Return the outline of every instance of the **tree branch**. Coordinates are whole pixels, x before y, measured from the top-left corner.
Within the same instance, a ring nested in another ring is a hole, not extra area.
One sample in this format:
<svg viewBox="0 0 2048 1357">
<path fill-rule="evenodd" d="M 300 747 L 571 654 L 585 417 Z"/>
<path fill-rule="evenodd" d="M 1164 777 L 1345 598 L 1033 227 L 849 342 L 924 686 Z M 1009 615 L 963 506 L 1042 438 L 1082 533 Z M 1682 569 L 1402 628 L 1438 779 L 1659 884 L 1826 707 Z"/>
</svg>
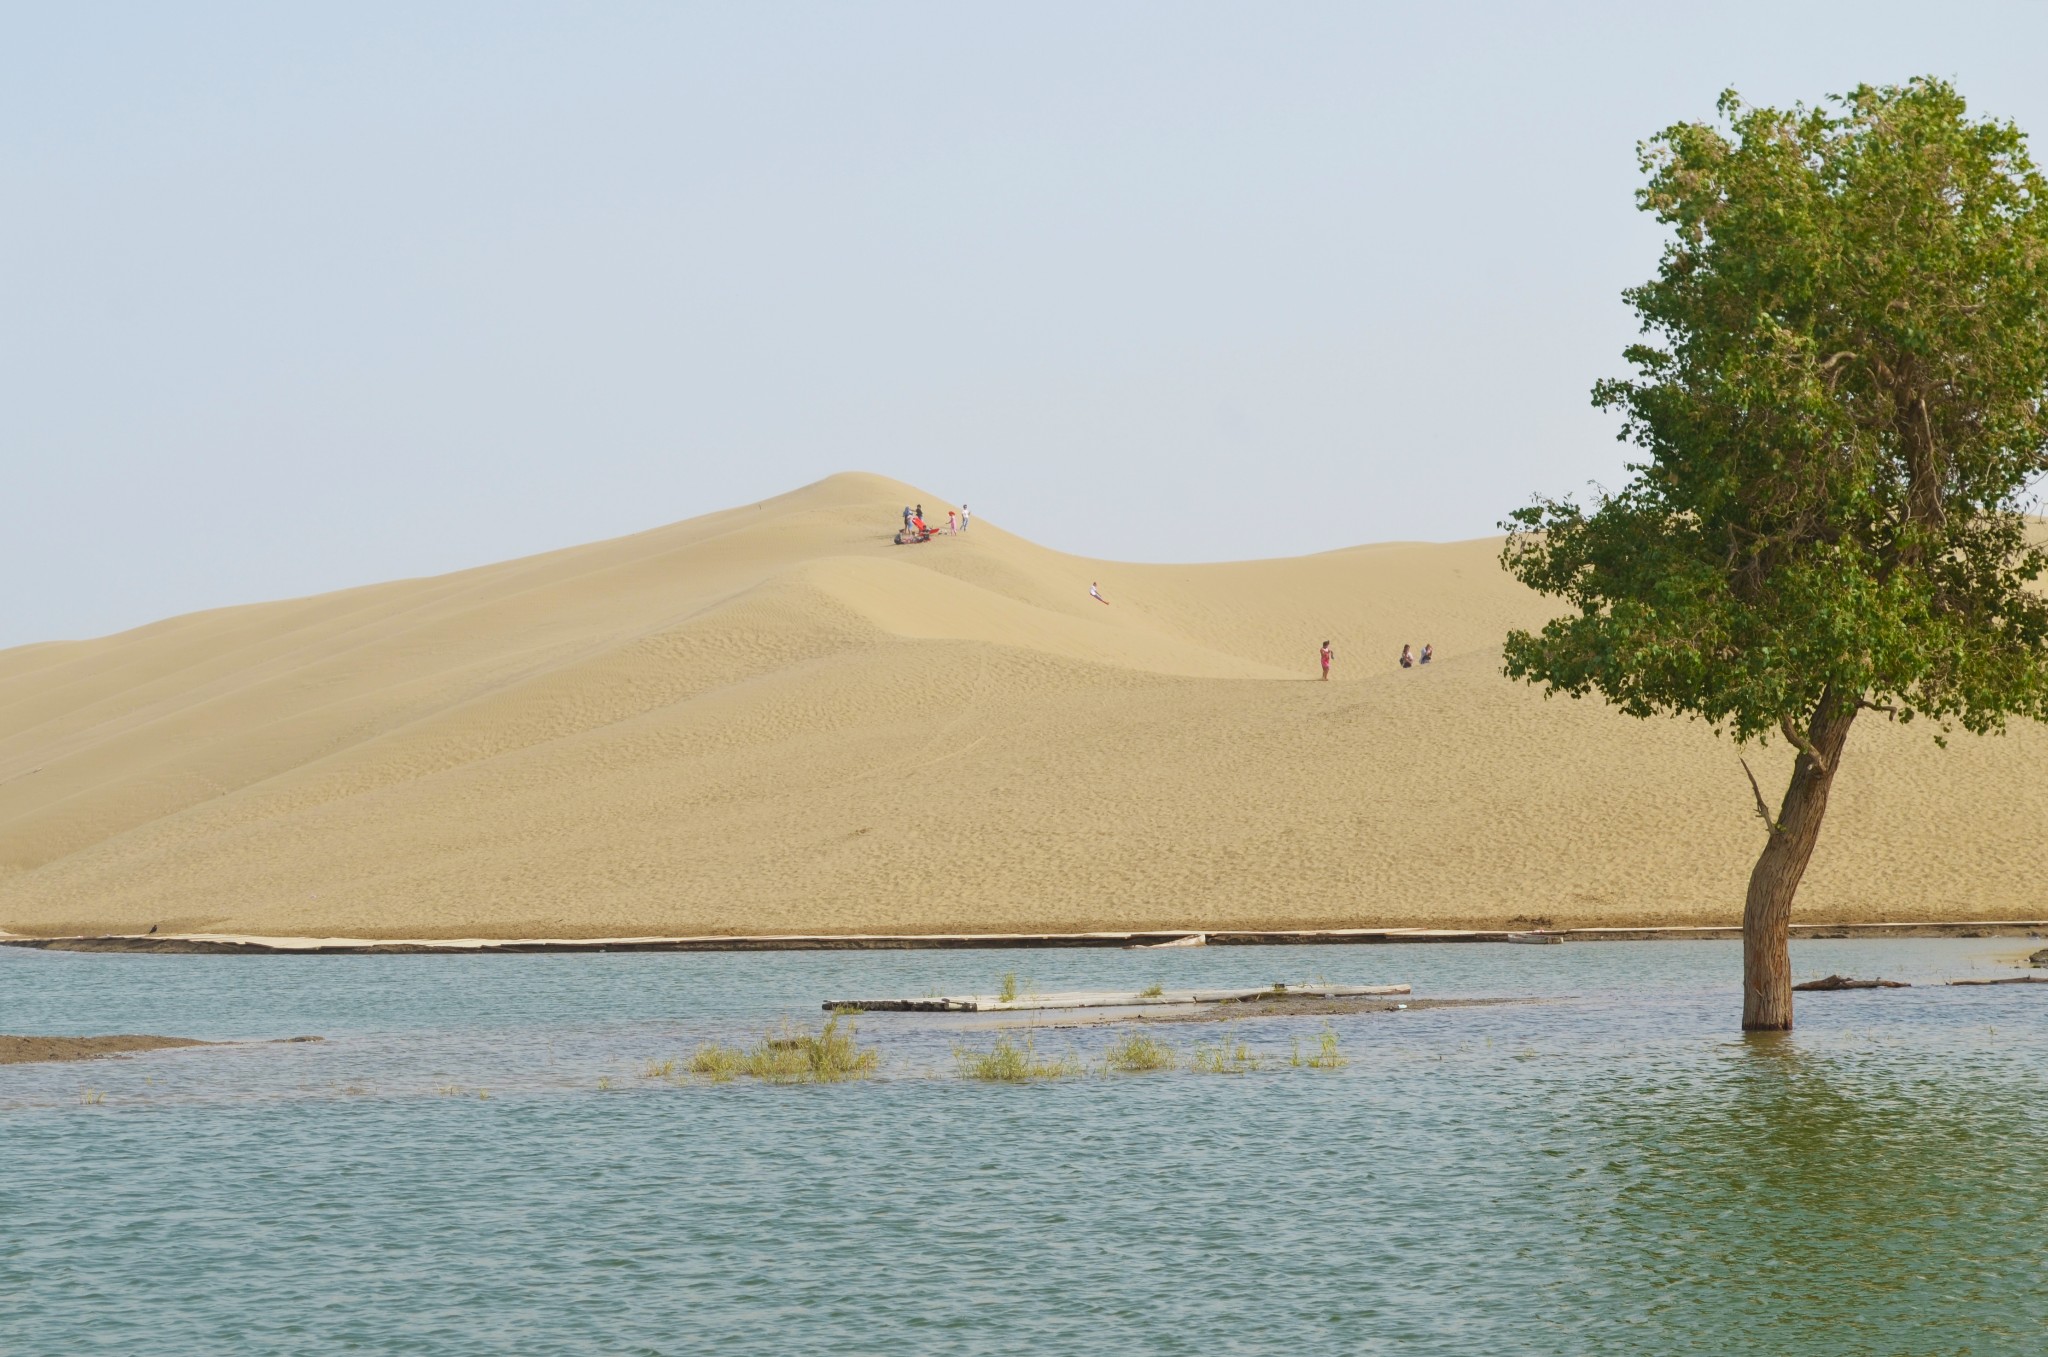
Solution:
<svg viewBox="0 0 2048 1357">
<path fill-rule="evenodd" d="M 1894 704 L 1873 702 L 1859 697 L 1857 704 L 1859 709 L 1876 711 L 1885 713 L 1895 721 L 1900 714 L 1900 709 Z"/>
<path fill-rule="evenodd" d="M 1775 835 L 1783 833 L 1781 826 L 1771 816 L 1756 779 L 1745 759 L 1738 757 L 1747 776 L 1755 798 L 1757 814 L 1764 820 L 1771 834 Z"/>
<path fill-rule="evenodd" d="M 1780 716 L 1780 728 L 1786 739 L 1806 756 L 1824 773 L 1832 772 L 1829 761 L 1804 735 L 1800 734 L 1789 716 Z"/>
<path fill-rule="evenodd" d="M 1940 456 L 1931 420 L 1931 410 L 1925 394 L 1917 395 L 1926 442 L 1925 456 L 1926 464 L 1924 473 L 1928 481 L 1927 497 L 1930 502 L 1929 518 L 1937 526 L 1942 526 L 1946 517 L 1940 489 L 1941 471 Z"/>
<path fill-rule="evenodd" d="M 1843 361 L 1859 356 L 1853 351 L 1843 351 L 1835 354 L 1820 365 L 1818 371 L 1826 380 L 1829 391 L 1833 392 L 1839 379 L 1836 369 Z"/>
</svg>

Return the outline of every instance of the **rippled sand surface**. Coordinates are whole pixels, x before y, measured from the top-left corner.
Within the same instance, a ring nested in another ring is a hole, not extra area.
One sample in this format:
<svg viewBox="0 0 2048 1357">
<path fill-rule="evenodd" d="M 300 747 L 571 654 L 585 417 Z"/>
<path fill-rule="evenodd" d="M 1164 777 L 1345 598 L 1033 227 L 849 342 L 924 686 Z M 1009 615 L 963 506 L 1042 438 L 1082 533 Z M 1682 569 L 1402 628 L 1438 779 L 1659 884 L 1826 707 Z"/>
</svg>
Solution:
<svg viewBox="0 0 2048 1357">
<path fill-rule="evenodd" d="M 320 1032 L 323 1044 L 214 1046 L 75 1065 L 0 1067 L 0 1352 L 218 1353 L 789 1352 L 1783 1354 L 2038 1353 L 2048 1332 L 2042 1162 L 2048 1162 L 2048 987 L 1932 988 L 1929 980 L 2013 974 L 2013 942 L 1796 942 L 1795 970 L 1910 979 L 1916 988 L 1801 996 L 1797 1032 L 1747 1041 L 1735 1033 L 1737 949 L 1718 943 L 1102 952 L 287 958 L 89 956 L 0 951 L 0 1031 L 179 1030 L 223 1041 Z M 875 1014 L 858 1033 L 882 1060 L 866 1082 L 786 1087 L 676 1077 L 697 1048 L 818 1021 L 825 997 L 994 988 L 1008 970 L 1024 988 L 1187 986 L 1297 979 L 1413 983 L 1418 998 L 1520 997 L 1530 1002 L 1158 1027 L 1182 1068 L 1141 1076 L 1105 1073 L 1101 1057 L 1128 1027 L 1047 1025 L 1019 1034 L 1074 1076 L 1011 1087 L 961 1079 L 958 1052 L 987 1052 L 1000 1034 L 970 1019 Z M 1242 1050 L 1241 1074 L 1198 1073 L 1196 1054 Z M 1344 1060 L 1332 1069 L 1294 1063 L 1327 1038 Z"/>
</svg>

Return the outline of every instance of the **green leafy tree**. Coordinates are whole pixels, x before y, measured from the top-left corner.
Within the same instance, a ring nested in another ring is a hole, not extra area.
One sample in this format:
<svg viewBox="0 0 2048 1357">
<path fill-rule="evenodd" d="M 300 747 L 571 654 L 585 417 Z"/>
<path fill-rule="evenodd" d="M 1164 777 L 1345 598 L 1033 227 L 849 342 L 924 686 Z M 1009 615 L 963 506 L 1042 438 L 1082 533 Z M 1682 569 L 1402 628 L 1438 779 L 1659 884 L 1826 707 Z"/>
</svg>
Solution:
<svg viewBox="0 0 2048 1357">
<path fill-rule="evenodd" d="M 2048 459 L 2048 189 L 2013 124 L 1972 119 L 1952 86 L 1921 78 L 1900 86 L 1862 87 L 1817 107 L 1751 108 L 1725 92 L 1718 124 L 1679 123 L 1643 145 L 1640 205 L 1671 230 L 1656 278 L 1626 293 L 1647 341 L 1625 351 L 1633 375 L 1597 384 L 1593 403 L 1623 416 L 1622 438 L 1645 452 L 1625 487 L 1588 505 L 1541 499 L 1511 516 L 1502 562 L 1518 579 L 1570 606 L 1539 632 L 1512 632 L 1504 648 L 1506 674 L 1576 698 L 1595 692 L 1630 715 L 1681 714 L 1704 719 L 1742 744 L 1783 737 L 1798 753 L 1777 811 L 1749 778 L 1768 837 L 1749 880 L 1744 917 L 1744 1028 L 1786 1029 L 1793 1019 L 1787 928 L 1794 895 L 1814 848 L 1852 723 L 1865 711 L 1985 734 L 2015 716 L 2048 718 L 2048 602 L 2033 585 L 2048 562 L 2025 514 Z"/>
</svg>

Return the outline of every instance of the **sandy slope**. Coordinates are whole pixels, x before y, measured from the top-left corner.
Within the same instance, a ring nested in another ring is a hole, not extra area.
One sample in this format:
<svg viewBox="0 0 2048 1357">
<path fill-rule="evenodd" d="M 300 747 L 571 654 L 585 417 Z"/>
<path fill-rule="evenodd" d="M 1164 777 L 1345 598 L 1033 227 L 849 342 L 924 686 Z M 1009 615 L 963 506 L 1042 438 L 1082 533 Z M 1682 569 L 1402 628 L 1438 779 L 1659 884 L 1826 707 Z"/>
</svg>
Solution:
<svg viewBox="0 0 2048 1357">
<path fill-rule="evenodd" d="M 1590 704 L 1545 700 L 1498 676 L 1498 638 L 1546 609 L 1497 570 L 1495 542 L 1369 547 L 1298 559 L 1201 566 L 1135 566 L 1066 558 L 978 522 L 970 535 L 901 549 L 888 542 L 902 503 L 933 497 L 871 475 L 842 475 L 782 497 L 636 536 L 448 576 L 182 617 L 102 640 L 0 651 L 0 929 L 427 936 L 1219 926 L 1733 921 L 1759 830 L 1733 749 L 1696 725 L 1633 722 Z M 1803 905 L 1807 917 L 1924 919 L 2048 914 L 2048 735 L 2032 727 L 1938 751 L 1926 737 L 1870 721 L 1856 731 Z M 1391 663 L 1402 642 L 1435 642 L 1439 663 L 1406 673 Z M 1334 681 L 1314 682 L 1316 646 L 1327 636 L 1338 650 Z M 1775 749 L 1752 761 L 1775 782 L 1786 764 Z"/>
</svg>

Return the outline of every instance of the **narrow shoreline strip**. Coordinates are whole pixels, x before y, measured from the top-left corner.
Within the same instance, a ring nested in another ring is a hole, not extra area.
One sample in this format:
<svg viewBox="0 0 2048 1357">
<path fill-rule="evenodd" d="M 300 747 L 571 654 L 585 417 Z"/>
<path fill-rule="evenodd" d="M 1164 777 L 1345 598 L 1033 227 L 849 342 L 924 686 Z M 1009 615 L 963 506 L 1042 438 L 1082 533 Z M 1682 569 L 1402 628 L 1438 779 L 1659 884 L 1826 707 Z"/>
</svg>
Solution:
<svg viewBox="0 0 2048 1357">
<path fill-rule="evenodd" d="M 641 952 L 716 952 L 862 950 L 959 950 L 1053 948 L 1121 948 L 1150 946 L 1203 932 L 1209 946 L 1289 946 L 1507 942 L 1514 930 L 1369 928 L 1242 930 L 1205 928 L 1124 932 L 1028 933 L 701 935 L 566 939 L 468 938 L 440 939 L 390 939 L 193 934 L 34 936 L 0 933 L 0 946 L 55 951 L 216 955 L 555 954 Z M 1983 920 L 1926 922 L 1794 923 L 1790 931 L 1796 939 L 1916 937 L 2021 937 L 2048 932 L 2048 920 Z M 1554 931 L 1571 942 L 1739 940 L 1739 925 L 1565 928 Z"/>
</svg>

